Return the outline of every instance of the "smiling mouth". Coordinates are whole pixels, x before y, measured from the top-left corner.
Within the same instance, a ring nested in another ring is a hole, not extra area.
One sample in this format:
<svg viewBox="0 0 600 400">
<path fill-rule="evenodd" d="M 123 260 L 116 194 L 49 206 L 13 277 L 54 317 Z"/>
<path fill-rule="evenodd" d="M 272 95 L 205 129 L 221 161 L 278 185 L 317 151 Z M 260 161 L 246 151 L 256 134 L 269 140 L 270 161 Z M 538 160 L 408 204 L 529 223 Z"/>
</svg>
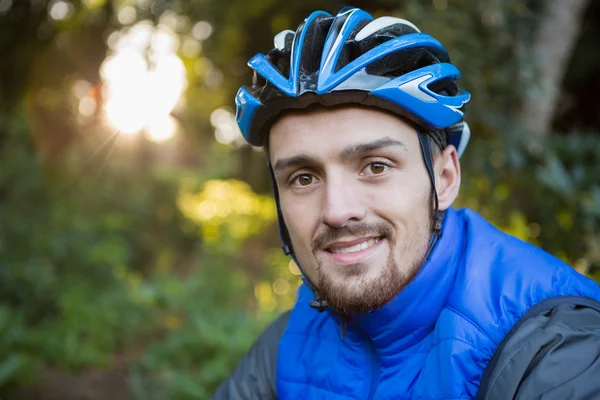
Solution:
<svg viewBox="0 0 600 400">
<path fill-rule="evenodd" d="M 367 239 L 359 243 L 350 246 L 342 247 L 338 245 L 336 247 L 332 247 L 325 249 L 328 252 L 334 254 L 341 254 L 356 253 L 366 249 L 374 245 L 379 242 L 382 238 L 380 237 L 375 238 Z"/>
</svg>

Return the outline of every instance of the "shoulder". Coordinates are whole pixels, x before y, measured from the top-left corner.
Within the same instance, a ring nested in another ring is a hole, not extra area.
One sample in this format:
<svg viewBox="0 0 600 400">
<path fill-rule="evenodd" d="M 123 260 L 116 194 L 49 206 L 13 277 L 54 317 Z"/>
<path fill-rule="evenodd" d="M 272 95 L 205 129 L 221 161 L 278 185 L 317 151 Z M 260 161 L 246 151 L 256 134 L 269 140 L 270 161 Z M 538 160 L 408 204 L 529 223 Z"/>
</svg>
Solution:
<svg viewBox="0 0 600 400">
<path fill-rule="evenodd" d="M 593 398 L 600 390 L 600 356 L 600 303 L 592 299 L 572 297 L 570 298 L 554 299 L 541 303 L 526 314 L 513 328 L 498 347 L 482 378 L 478 399 L 494 400 L 499 399 L 522 399 L 543 398 L 549 400 L 571 398 Z"/>
<path fill-rule="evenodd" d="M 290 310 L 281 315 L 267 327 L 248 352 L 241 360 L 233 374 L 222 383 L 213 396 L 212 400 L 226 399 L 230 400 L 263 399 L 276 399 L 276 368 L 279 342 L 286 328 L 290 315 Z"/>
<path fill-rule="evenodd" d="M 508 332 L 527 311 L 535 306 L 552 298 L 567 297 L 587 297 L 600 301 L 600 288 L 596 282 L 580 274 L 562 261 L 539 248 L 498 230 L 482 217 L 470 210 L 456 211 L 463 226 L 463 255 L 457 273 L 456 282 L 450 295 L 448 303 L 451 307 L 461 312 L 471 321 L 488 334 L 492 343 L 499 343 Z"/>
</svg>

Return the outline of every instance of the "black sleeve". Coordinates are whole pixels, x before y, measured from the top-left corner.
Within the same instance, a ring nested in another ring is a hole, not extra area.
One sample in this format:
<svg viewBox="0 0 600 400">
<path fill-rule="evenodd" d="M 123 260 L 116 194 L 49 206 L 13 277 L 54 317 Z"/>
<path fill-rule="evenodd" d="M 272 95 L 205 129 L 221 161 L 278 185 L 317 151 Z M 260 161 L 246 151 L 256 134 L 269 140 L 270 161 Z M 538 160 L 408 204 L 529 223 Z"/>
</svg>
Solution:
<svg viewBox="0 0 600 400">
<path fill-rule="evenodd" d="M 512 331 L 494 356 L 484 375 L 478 399 L 495 400 L 505 399 L 524 400 L 536 399 L 545 400 L 565 400 L 600 399 L 600 303 L 588 300 L 587 306 L 571 302 L 564 303 L 530 318 Z"/>
<path fill-rule="evenodd" d="M 286 327 L 290 314 L 289 310 L 268 326 L 241 361 L 232 375 L 223 382 L 211 398 L 213 400 L 240 400 L 253 399 L 276 400 L 276 365 L 279 341 Z"/>
</svg>

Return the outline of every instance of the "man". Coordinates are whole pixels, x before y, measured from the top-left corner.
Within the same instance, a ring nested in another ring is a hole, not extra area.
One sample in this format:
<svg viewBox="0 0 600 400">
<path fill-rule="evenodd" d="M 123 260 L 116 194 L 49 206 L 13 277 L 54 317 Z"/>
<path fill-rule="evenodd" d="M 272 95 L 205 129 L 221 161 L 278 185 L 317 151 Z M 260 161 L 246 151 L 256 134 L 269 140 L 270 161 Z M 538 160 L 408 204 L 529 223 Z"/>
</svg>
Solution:
<svg viewBox="0 0 600 400">
<path fill-rule="evenodd" d="M 457 88 L 458 73 L 441 44 L 407 21 L 389 17 L 375 19 L 360 9 L 346 8 L 335 17 L 323 12 L 312 13 L 295 32 L 285 31 L 275 37 L 275 49 L 266 56 L 258 54 L 248 64 L 256 71 L 253 85 L 238 91 L 238 123 L 249 144 L 265 146 L 273 181 L 284 250 L 295 259 L 305 277 L 295 307 L 268 327 L 228 380 L 218 389 L 214 399 L 587 399 L 600 398 L 600 290 L 598 285 L 542 250 L 500 232 L 472 211 L 451 208 L 459 191 L 461 176 L 459 160 L 470 135 L 462 111 L 471 96 Z"/>
</svg>

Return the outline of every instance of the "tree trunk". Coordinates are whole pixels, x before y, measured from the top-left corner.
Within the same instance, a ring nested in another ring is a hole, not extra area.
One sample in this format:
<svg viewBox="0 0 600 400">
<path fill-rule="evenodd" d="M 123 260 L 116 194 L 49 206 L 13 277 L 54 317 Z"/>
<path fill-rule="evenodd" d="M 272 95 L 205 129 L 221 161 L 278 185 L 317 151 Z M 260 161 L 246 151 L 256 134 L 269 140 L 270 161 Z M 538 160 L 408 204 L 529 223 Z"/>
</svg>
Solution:
<svg viewBox="0 0 600 400">
<path fill-rule="evenodd" d="M 545 0 L 543 11 L 537 32 L 534 36 L 531 51 L 533 66 L 536 72 L 533 76 L 536 82 L 526 93 L 521 113 L 521 119 L 529 131 L 538 137 L 546 136 L 551 128 L 552 119 L 557 102 L 561 83 L 570 59 L 580 31 L 583 14 L 589 4 L 589 0 Z"/>
</svg>

